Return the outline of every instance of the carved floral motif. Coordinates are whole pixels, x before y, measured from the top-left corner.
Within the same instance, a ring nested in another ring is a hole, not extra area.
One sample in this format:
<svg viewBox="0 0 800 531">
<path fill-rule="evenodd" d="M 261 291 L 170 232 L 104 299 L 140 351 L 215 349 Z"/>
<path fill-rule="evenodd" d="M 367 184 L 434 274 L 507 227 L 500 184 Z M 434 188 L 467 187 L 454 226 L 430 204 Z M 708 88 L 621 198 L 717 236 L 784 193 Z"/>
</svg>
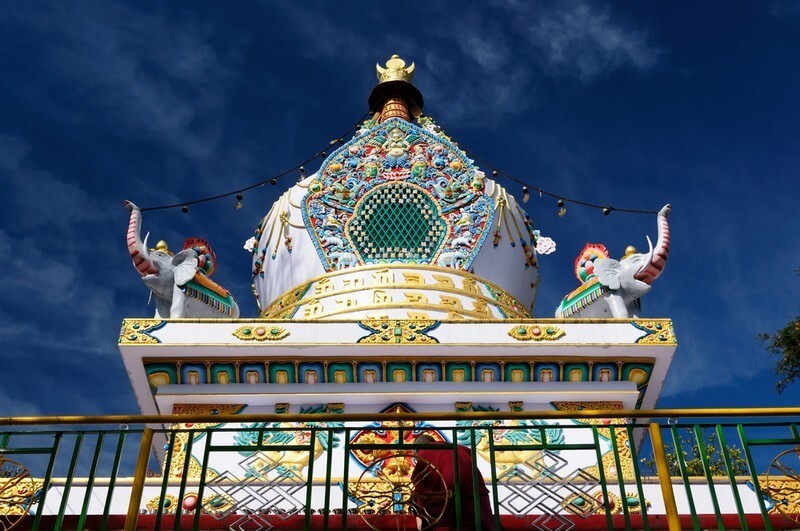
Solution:
<svg viewBox="0 0 800 531">
<path fill-rule="evenodd" d="M 247 325 L 236 329 L 232 334 L 239 339 L 245 341 L 255 341 L 259 342 L 268 341 L 279 341 L 289 336 L 290 332 L 284 328 L 279 326 Z"/>
<path fill-rule="evenodd" d="M 508 335 L 513 338 L 520 341 L 555 341 L 566 335 L 564 330 L 555 326 L 550 326 L 534 324 L 532 325 L 522 325 L 516 326 L 509 330 Z"/>
</svg>

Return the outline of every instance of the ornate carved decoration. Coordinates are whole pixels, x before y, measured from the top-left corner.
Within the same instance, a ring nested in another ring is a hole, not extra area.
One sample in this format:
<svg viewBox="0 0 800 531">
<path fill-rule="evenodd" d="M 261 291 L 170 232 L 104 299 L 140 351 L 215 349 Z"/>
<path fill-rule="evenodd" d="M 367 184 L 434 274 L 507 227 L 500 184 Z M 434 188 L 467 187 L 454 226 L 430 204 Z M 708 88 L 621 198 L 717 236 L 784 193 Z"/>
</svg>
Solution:
<svg viewBox="0 0 800 531">
<path fill-rule="evenodd" d="M 324 268 L 329 272 L 366 264 L 396 262 L 437 264 L 444 267 L 468 270 L 492 225 L 495 208 L 494 198 L 471 185 L 478 171 L 464 152 L 434 129 L 395 118 L 391 118 L 358 133 L 355 137 L 330 155 L 323 163 L 318 173 L 318 185 L 310 188 L 301 205 L 304 221 Z M 397 230 L 386 230 L 389 224 Z"/>
<path fill-rule="evenodd" d="M 0 530 L 8 531 L 16 527 L 24 520 L 24 516 L 30 513 L 33 506 L 39 502 L 39 497 L 43 487 L 43 481 L 32 478 L 27 468 L 19 462 L 8 459 L 0 454 Z"/>
<path fill-rule="evenodd" d="M 633 320 L 630 324 L 646 333 L 635 341 L 638 344 L 649 344 L 676 345 L 677 343 L 674 332 L 673 324 L 671 320 Z"/>
<path fill-rule="evenodd" d="M 358 343 L 395 344 L 399 343 L 422 344 L 433 344 L 438 343 L 437 339 L 426 334 L 438 326 L 441 322 L 432 320 L 362 320 L 357 324 L 372 333 L 359 339 Z"/>
<path fill-rule="evenodd" d="M 150 333 L 161 328 L 166 325 L 166 321 L 160 320 L 131 320 L 127 319 L 123 321 L 118 342 L 120 344 L 157 344 L 161 342 L 158 338 L 154 337 Z"/>
<path fill-rule="evenodd" d="M 765 496 L 765 501 L 770 512 L 777 512 L 785 516 L 794 522 L 800 524 L 800 481 L 800 476 L 798 472 L 798 460 L 800 460 L 800 446 L 780 452 L 772 461 L 765 476 L 759 478 L 759 485 L 762 492 Z"/>
<path fill-rule="evenodd" d="M 617 470 L 616 462 L 613 450 L 604 453 L 602 457 L 603 470 L 606 478 L 620 476 L 626 479 L 631 479 L 635 477 L 634 468 L 627 431 L 621 427 L 616 427 L 614 433 L 619 459 L 622 470 Z M 623 410 L 622 402 L 616 402 L 590 401 L 588 402 L 550 402 L 556 409 L 562 411 L 597 410 Z M 608 427 L 602 427 L 608 424 L 607 419 L 573 419 L 577 423 L 597 426 L 598 435 L 610 441 L 612 430 Z M 584 468 L 587 473 L 598 476 L 599 472 L 598 465 Z"/>
<path fill-rule="evenodd" d="M 534 324 L 532 325 L 522 325 L 513 327 L 508 333 L 509 336 L 520 341 L 555 341 L 566 335 L 563 329 L 553 326 L 547 326 Z"/>
<path fill-rule="evenodd" d="M 199 415 L 237 414 L 247 406 L 242 404 L 174 404 L 172 414 Z M 174 436 L 173 446 L 166 448 L 172 455 L 169 472 L 169 477 L 178 478 L 182 477 L 186 463 L 186 449 L 190 434 L 190 431 L 175 431 Z M 205 435 L 204 430 L 220 426 L 223 423 L 178 423 L 170 426 L 174 430 L 195 430 L 193 442 L 202 439 Z M 188 473 L 187 478 L 200 478 L 202 468 L 198 460 L 193 456 L 189 456 Z M 208 478 L 214 478 L 217 474 L 215 470 L 208 468 L 206 472 Z"/>
<path fill-rule="evenodd" d="M 377 531 L 385 529 L 386 521 L 382 516 L 388 514 L 402 515 L 407 514 L 414 514 L 421 519 L 423 529 L 433 529 L 444 513 L 446 506 L 445 500 L 453 496 L 453 492 L 448 489 L 442 473 L 426 460 L 418 456 L 412 460 L 412 452 L 394 451 L 375 459 L 362 473 L 357 481 L 348 483 L 348 495 L 358 501 L 358 513 L 369 527 Z M 418 481 L 424 481 L 431 490 L 425 489 L 424 498 L 429 503 L 420 503 L 420 498 L 415 499 L 414 487 L 409 478 L 414 467 L 425 466 L 423 474 L 418 476 Z M 397 469 L 399 463 L 401 470 L 397 473 L 391 473 Z M 413 466 L 407 470 L 405 466 L 413 462 Z"/>
<path fill-rule="evenodd" d="M 312 283 L 306 283 L 293 289 L 273 302 L 261 312 L 261 317 L 282 319 L 290 316 L 294 310 L 294 306 L 296 302 L 303 298 L 310 287 Z"/>
<path fill-rule="evenodd" d="M 284 328 L 279 326 L 246 325 L 238 328 L 231 334 L 239 339 L 245 341 L 255 341 L 259 342 L 268 341 L 279 341 L 289 336 L 290 332 Z"/>
<path fill-rule="evenodd" d="M 160 505 L 162 508 L 162 513 L 175 513 L 178 507 L 178 502 L 177 497 L 171 494 L 165 494 L 163 501 L 160 495 L 155 496 L 148 501 L 145 506 L 147 510 L 153 513 L 157 512 Z"/>
<path fill-rule="evenodd" d="M 582 402 L 560 401 L 550 402 L 557 410 L 562 411 L 598 410 L 622 410 L 623 406 L 621 402 L 617 401 L 586 401 Z M 581 419 L 581 422 L 587 424 L 601 424 L 603 423 L 602 419 Z"/>
</svg>

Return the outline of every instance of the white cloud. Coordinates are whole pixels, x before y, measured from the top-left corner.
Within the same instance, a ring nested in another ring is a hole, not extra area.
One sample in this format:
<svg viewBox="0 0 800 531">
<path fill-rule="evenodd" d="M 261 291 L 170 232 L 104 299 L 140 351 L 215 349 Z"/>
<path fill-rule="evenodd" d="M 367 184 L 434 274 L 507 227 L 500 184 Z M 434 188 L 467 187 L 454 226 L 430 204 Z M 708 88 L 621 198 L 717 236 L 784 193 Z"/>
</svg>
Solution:
<svg viewBox="0 0 800 531">
<path fill-rule="evenodd" d="M 613 16 L 608 8 L 584 1 L 551 4 L 524 2 L 510 2 L 506 5 L 515 13 L 513 18 L 516 29 L 527 38 L 532 54 L 548 75 L 573 77 L 584 81 L 590 81 L 627 65 L 640 69 L 652 67 L 658 59 L 659 50 L 650 43 L 646 31 L 633 28 Z"/>
<path fill-rule="evenodd" d="M 773 0 L 769 7 L 769 15 L 776 18 L 780 18 L 793 15 L 800 13 L 800 0 Z"/>
<path fill-rule="evenodd" d="M 161 11 L 151 14 L 114 2 L 86 3 L 76 12 L 75 8 L 57 1 L 48 4 L 18 5 L 14 15 L 35 29 L 48 32 L 48 38 L 58 42 L 48 48 L 50 68 L 70 81 L 65 87 L 62 77 L 51 77 L 51 83 L 59 85 L 57 90 L 84 96 L 88 94 L 102 110 L 100 117 L 113 116 L 125 125 L 116 129 L 120 133 L 155 139 L 166 143 L 174 150 L 192 159 L 203 159 L 212 156 L 221 136 L 227 91 L 236 75 L 237 50 L 241 43 L 236 43 L 228 53 L 222 54 L 211 42 L 211 26 L 193 22 L 189 16 L 170 19 Z M 79 116 L 72 119 L 93 120 L 95 116 Z"/>
<path fill-rule="evenodd" d="M 13 396 L 0 389 L 0 416 L 33 416 L 42 415 L 43 413 L 39 406 L 27 400 Z"/>
</svg>

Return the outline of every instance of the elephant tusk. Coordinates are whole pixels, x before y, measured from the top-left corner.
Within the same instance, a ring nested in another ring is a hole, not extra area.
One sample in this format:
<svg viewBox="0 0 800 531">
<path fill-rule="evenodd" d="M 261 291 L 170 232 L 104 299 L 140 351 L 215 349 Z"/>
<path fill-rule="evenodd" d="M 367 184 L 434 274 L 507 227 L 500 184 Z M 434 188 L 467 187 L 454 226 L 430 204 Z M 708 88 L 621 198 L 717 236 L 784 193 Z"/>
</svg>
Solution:
<svg viewBox="0 0 800 531">
<path fill-rule="evenodd" d="M 143 256 L 149 263 L 150 261 L 150 252 L 147 244 L 149 238 L 150 232 L 147 232 L 143 241 Z"/>
</svg>

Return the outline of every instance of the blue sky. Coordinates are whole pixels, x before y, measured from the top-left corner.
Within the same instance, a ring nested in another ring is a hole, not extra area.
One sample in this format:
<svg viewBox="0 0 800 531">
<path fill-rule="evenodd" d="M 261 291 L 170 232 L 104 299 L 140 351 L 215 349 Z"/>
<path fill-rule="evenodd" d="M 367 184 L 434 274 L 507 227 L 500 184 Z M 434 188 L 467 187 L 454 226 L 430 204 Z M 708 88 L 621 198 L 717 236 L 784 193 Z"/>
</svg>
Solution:
<svg viewBox="0 0 800 531">
<path fill-rule="evenodd" d="M 0 325 L 0 415 L 132 413 L 137 409 L 115 343 L 123 316 L 152 316 L 147 293 L 126 253 L 124 198 L 145 206 L 191 200 L 247 186 L 288 168 L 319 150 L 365 113 L 368 93 L 375 84 L 374 65 L 397 53 L 418 66 L 415 83 L 425 95 L 426 111 L 464 148 L 523 180 L 557 194 L 624 208 L 657 209 L 672 202 L 673 247 L 665 272 L 643 304 L 645 316 L 673 317 L 680 344 L 659 405 L 663 407 L 797 405 L 800 383 L 777 396 L 771 360 L 754 336 L 777 329 L 798 311 L 800 291 L 797 211 L 800 207 L 800 105 L 800 2 L 529 2 L 500 0 L 474 5 L 461 2 L 370 3 L 342 2 L 229 3 L 5 2 L 0 6 L 0 172 L 4 202 L 0 212 L 0 255 L 4 257 Z M 244 317 L 257 314 L 250 292 L 249 255 L 240 248 L 279 193 L 295 181 L 290 177 L 247 194 L 240 211 L 227 199 L 194 207 L 187 216 L 176 210 L 145 213 L 145 229 L 177 248 L 187 236 L 207 237 L 220 260 L 215 279 L 236 294 Z M 561 297 L 576 286 L 571 262 L 586 242 L 604 242 L 616 256 L 629 244 L 646 248 L 645 235 L 656 236 L 655 217 L 615 213 L 606 217 L 594 210 L 573 206 L 559 219 L 554 199 L 535 197 L 525 206 L 540 230 L 558 241 L 558 252 L 540 259 L 541 284 L 535 314 L 550 318 Z M 517 184 L 502 182 L 519 196 Z"/>
</svg>

